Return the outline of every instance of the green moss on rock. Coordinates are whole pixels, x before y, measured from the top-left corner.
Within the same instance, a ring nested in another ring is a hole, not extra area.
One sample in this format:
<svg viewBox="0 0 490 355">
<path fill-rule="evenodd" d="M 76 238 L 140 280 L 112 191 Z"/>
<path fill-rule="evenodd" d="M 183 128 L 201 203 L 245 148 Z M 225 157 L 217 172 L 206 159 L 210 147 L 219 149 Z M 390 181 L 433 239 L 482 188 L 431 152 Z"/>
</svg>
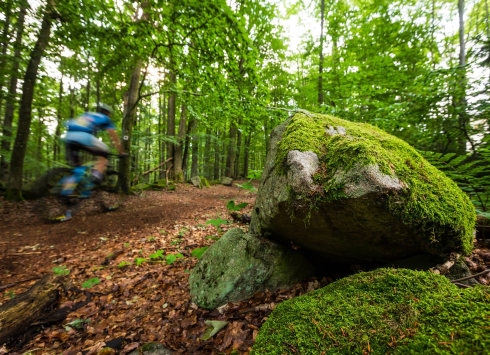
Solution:
<svg viewBox="0 0 490 355">
<path fill-rule="evenodd" d="M 467 195 L 462 192 L 456 184 L 428 162 L 412 147 L 404 141 L 368 124 L 351 122 L 328 115 L 314 114 L 308 116 L 299 112 L 290 119 L 282 139 L 277 146 L 276 167 L 280 174 L 287 173 L 285 164 L 288 152 L 293 150 L 312 151 L 319 156 L 321 171 L 314 175 L 314 181 L 323 187 L 322 192 L 304 198 L 309 199 L 312 207 L 318 203 L 345 198 L 341 191 L 342 186 L 335 183 L 334 175 L 339 170 L 348 171 L 356 166 L 377 165 L 383 174 L 396 177 L 407 186 L 403 192 L 389 196 L 386 207 L 390 212 L 404 223 L 420 230 L 427 240 L 427 244 L 445 239 L 441 245 L 445 252 L 449 249 L 458 249 L 464 253 L 469 253 L 472 247 L 473 233 L 476 216 L 474 208 Z M 327 131 L 338 133 L 333 135 Z"/>
<path fill-rule="evenodd" d="M 444 277 L 425 272 L 402 269 L 379 269 L 374 271 L 356 274 L 333 283 L 323 288 L 284 302 L 276 307 L 273 313 L 262 327 L 250 355 L 267 354 L 271 355 L 289 353 L 288 342 L 302 354 L 403 354 L 486 354 L 490 346 L 490 297 L 488 289 L 481 286 L 475 288 L 460 290 Z"/>
</svg>

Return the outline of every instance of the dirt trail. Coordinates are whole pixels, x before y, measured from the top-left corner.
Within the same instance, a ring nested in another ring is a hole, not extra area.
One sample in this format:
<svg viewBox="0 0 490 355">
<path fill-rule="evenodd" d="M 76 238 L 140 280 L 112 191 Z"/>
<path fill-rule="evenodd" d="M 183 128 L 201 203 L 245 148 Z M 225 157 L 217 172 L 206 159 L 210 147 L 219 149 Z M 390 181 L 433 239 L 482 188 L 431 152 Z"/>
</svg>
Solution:
<svg viewBox="0 0 490 355">
<path fill-rule="evenodd" d="M 190 300 L 188 277 L 198 260 L 191 251 L 210 246 L 230 228 L 240 227 L 247 231 L 249 226 L 235 224 L 228 214 L 225 203 L 238 194 L 238 187 L 215 186 L 200 190 L 191 186 L 179 185 L 176 192 L 158 191 L 145 192 L 142 196 L 133 196 L 123 208 L 112 213 L 82 212 L 69 222 L 51 225 L 45 224 L 32 212 L 32 202 L 12 203 L 2 202 L 0 210 L 0 280 L 0 303 L 8 302 L 9 298 L 26 291 L 35 281 L 31 278 L 53 272 L 53 266 L 67 268 L 73 288 L 62 299 L 59 307 L 71 307 L 79 302 L 86 302 L 85 306 L 70 313 L 64 321 L 42 327 L 35 337 L 16 350 L 20 353 L 76 355 L 82 350 L 98 349 L 106 342 L 117 340 L 123 345 L 120 353 L 125 354 L 150 340 L 161 343 L 176 354 L 249 354 L 261 326 L 278 303 L 320 287 L 334 280 L 329 278 L 319 281 L 314 278 L 300 283 L 289 289 L 258 293 L 248 300 L 228 305 L 220 310 L 201 309 Z M 209 340 L 201 340 L 208 320 L 219 320 L 228 322 L 227 326 Z M 250 203 L 242 212 L 250 213 L 256 196 L 241 192 L 236 201 Z M 227 219 L 228 223 L 217 228 L 205 222 L 215 218 Z M 98 281 L 93 288 L 84 288 L 84 293 L 78 292 L 91 279 Z M 74 321 L 80 325 L 77 329 L 69 324 Z M 175 259 L 170 263 L 168 257 Z"/>
<path fill-rule="evenodd" d="M 235 196 L 239 190 L 237 186 L 229 187 L 218 185 L 208 189 L 199 189 L 186 185 L 179 185 L 176 191 L 146 191 L 140 196 L 131 196 L 125 205 L 117 211 L 106 213 L 95 211 L 86 212 L 83 208 L 81 213 L 68 222 L 57 224 L 47 224 L 39 218 L 36 212 L 36 202 L 28 201 L 20 203 L 10 203 L 6 201 L 1 201 L 0 214 L 0 247 L 3 251 L 1 269 L 10 271 L 7 277 L 10 282 L 15 274 L 24 274 L 26 270 L 18 270 L 17 264 L 28 265 L 37 269 L 51 264 L 52 258 L 64 253 L 75 253 L 81 247 L 104 238 L 109 238 L 115 236 L 123 237 L 128 233 L 142 228 L 155 227 L 164 229 L 170 225 L 177 223 L 183 223 L 205 215 L 215 215 L 219 212 L 225 213 L 225 201 Z M 252 203 L 255 198 L 251 195 L 247 195 L 241 193 L 240 197 L 243 201 Z M 0 276 L 0 285 L 6 278 L 3 272 Z M 36 250 L 28 248 L 40 244 Z M 19 256 L 23 259 L 20 263 Z"/>
</svg>

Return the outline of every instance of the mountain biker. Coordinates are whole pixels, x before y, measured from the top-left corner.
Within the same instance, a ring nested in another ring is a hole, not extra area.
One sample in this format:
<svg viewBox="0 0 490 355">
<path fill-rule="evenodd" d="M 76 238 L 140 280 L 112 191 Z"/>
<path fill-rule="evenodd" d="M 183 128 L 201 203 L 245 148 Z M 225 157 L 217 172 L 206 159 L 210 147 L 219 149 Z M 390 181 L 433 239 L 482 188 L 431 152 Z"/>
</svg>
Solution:
<svg viewBox="0 0 490 355">
<path fill-rule="evenodd" d="M 110 118 L 113 112 L 112 107 L 100 102 L 98 112 L 86 112 L 77 117 L 66 122 L 65 124 L 68 130 L 65 139 L 67 160 L 74 166 L 80 166 L 80 150 L 86 151 L 93 155 L 99 157 L 91 171 L 93 187 L 101 184 L 108 161 L 109 147 L 96 137 L 97 132 L 101 130 L 107 130 L 119 153 L 120 157 L 127 156 L 123 148 L 116 131 L 116 127 Z"/>
</svg>

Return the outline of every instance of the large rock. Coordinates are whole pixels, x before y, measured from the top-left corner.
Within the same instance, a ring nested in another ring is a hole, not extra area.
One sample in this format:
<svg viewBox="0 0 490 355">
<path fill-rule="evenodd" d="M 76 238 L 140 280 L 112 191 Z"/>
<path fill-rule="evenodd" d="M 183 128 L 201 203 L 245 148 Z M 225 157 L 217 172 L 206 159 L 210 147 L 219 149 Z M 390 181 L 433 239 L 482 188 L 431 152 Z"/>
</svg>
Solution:
<svg viewBox="0 0 490 355">
<path fill-rule="evenodd" d="M 471 250 L 475 217 L 475 211 L 467 196 L 459 189 L 455 183 L 426 161 L 418 152 L 405 142 L 371 125 L 351 122 L 326 115 L 305 113 L 296 114 L 272 131 L 271 143 L 258 192 L 250 229 L 251 233 L 288 245 L 292 242 L 307 251 L 315 252 L 322 260 L 331 262 L 352 263 L 365 261 L 388 262 L 420 253 L 442 254 L 454 251 L 467 253 Z"/>
<path fill-rule="evenodd" d="M 311 276 L 313 269 L 312 265 L 305 259 L 302 253 L 250 235 L 245 233 L 238 227 L 229 231 L 207 250 L 203 255 L 196 266 L 192 271 L 189 278 L 190 292 L 193 302 L 204 308 L 215 308 L 230 302 L 236 302 L 249 298 L 256 292 L 290 287 L 305 278 Z"/>
<path fill-rule="evenodd" d="M 380 269 L 370 272 L 362 272 L 337 281 L 323 288 L 286 301 L 278 305 L 261 328 L 250 355 L 279 355 L 292 353 L 291 346 L 296 349 L 295 353 L 306 354 L 405 354 L 488 354 L 490 330 L 485 315 L 490 314 L 490 302 L 482 286 L 461 290 L 442 276 L 425 272 L 402 269 Z"/>
</svg>

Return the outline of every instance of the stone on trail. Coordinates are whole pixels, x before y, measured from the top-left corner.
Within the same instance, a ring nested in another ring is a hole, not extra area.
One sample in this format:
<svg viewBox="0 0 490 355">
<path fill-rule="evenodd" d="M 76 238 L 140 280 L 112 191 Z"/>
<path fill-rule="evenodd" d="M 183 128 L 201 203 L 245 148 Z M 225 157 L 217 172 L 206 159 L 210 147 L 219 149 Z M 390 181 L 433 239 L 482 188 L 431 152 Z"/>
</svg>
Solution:
<svg viewBox="0 0 490 355">
<path fill-rule="evenodd" d="M 365 261 L 389 262 L 412 255 L 427 253 L 439 255 L 451 252 L 469 253 L 472 247 L 475 211 L 469 199 L 456 184 L 424 159 L 417 151 L 404 141 L 368 124 L 351 122 L 326 115 L 297 113 L 272 131 L 271 142 L 260 184 L 253 213 L 250 232 L 285 245 L 295 244 L 302 247 L 302 251 L 312 252 L 324 262 L 352 264 Z"/>
<path fill-rule="evenodd" d="M 226 233 L 203 254 L 196 266 L 191 272 L 189 280 L 190 292 L 193 302 L 201 307 L 210 309 L 219 307 L 229 302 L 237 302 L 251 297 L 256 292 L 290 287 L 301 280 L 310 276 L 314 270 L 312 265 L 304 258 L 303 254 L 263 239 L 258 238 L 245 233 L 239 228 L 234 228 Z"/>
<path fill-rule="evenodd" d="M 227 177 L 223 176 L 221 179 L 221 184 L 225 186 L 232 186 L 233 180 L 232 178 Z"/>
<path fill-rule="evenodd" d="M 193 176 L 195 177 L 191 177 L 191 181 L 194 186 L 200 188 L 202 188 L 202 185 L 201 180 L 199 176 Z"/>
<path fill-rule="evenodd" d="M 173 353 L 164 346 L 162 344 L 154 342 L 150 342 L 145 344 L 138 349 L 134 351 L 133 351 L 128 355 L 172 355 Z"/>
</svg>

